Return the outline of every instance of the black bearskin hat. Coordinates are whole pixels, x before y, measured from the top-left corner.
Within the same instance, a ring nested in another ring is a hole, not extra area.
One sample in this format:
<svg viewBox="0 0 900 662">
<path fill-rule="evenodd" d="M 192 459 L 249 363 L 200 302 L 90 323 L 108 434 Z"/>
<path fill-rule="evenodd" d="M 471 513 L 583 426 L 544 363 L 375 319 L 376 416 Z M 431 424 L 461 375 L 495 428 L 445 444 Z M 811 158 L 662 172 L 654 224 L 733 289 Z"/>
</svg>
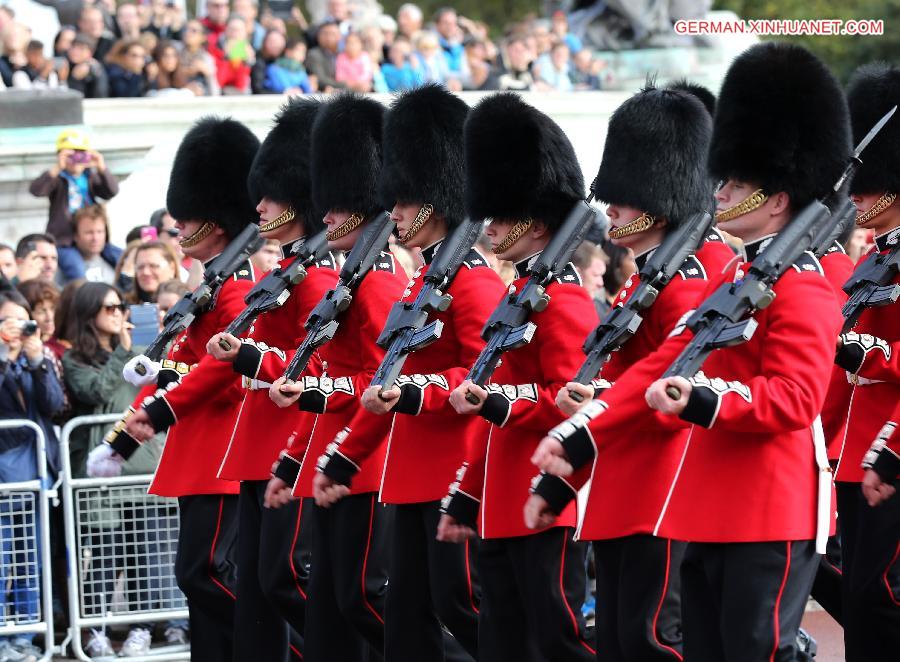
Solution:
<svg viewBox="0 0 900 662">
<path fill-rule="evenodd" d="M 669 84 L 666 89 L 677 90 L 691 94 L 700 100 L 711 116 L 714 116 L 716 107 L 716 96 L 706 87 L 692 82 L 685 79 L 680 79 Z"/>
<path fill-rule="evenodd" d="M 377 187 L 382 160 L 382 142 L 381 135 L 384 107 L 377 101 L 354 93 L 342 92 L 323 105 L 317 114 L 313 127 L 311 145 L 312 183 L 312 196 L 315 207 L 324 213 L 337 209 L 362 214 L 367 217 L 383 209 L 377 194 Z"/>
<path fill-rule="evenodd" d="M 830 71 L 817 57 L 801 46 L 776 42 L 766 42 L 752 47 L 735 59 L 726 75 L 719 96 L 714 122 L 709 164 L 712 175 L 721 180 L 732 178 L 757 184 L 767 193 L 786 192 L 795 210 L 816 199 L 827 195 L 842 172 L 851 153 L 849 113 L 844 95 Z"/>
<path fill-rule="evenodd" d="M 516 93 L 497 93 L 483 100 L 470 112 L 465 126 L 466 206 L 471 220 L 479 222 L 486 218 L 520 219 L 534 218 L 555 229 L 562 223 L 575 202 L 585 198 L 583 174 L 572 145 L 560 127 L 549 117 L 526 103 Z"/>
<path fill-rule="evenodd" d="M 713 186 L 707 170 L 706 161 L 712 128 L 712 120 L 707 110 L 695 94 L 675 89 L 658 89 L 651 86 L 630 97 L 614 112 L 610 120 L 601 164 L 591 190 L 596 198 L 608 203 L 629 206 L 677 224 L 692 214 L 712 207 Z"/>
<path fill-rule="evenodd" d="M 255 210 L 257 201 L 251 200 L 246 185 L 248 174 L 260 143 L 253 133 L 241 123 L 229 118 L 204 117 L 195 124 L 184 137 L 177 151 L 170 175 L 166 206 L 173 218 L 183 221 L 196 220 L 212 222 L 223 228 L 229 237 L 234 237 L 247 225 L 259 217 Z"/>
<path fill-rule="evenodd" d="M 312 126 L 322 102 L 306 97 L 291 99 L 275 118 L 275 124 L 263 142 L 252 164 L 247 183 L 252 200 L 258 201 L 264 197 L 283 203 L 289 203 L 295 211 L 309 236 L 322 229 L 322 215 L 312 204 L 310 161 L 310 146 Z"/>
<path fill-rule="evenodd" d="M 459 223 L 465 215 L 463 203 L 464 173 L 463 126 L 469 110 L 465 102 L 439 86 L 430 83 L 397 96 L 384 118 L 384 163 L 380 181 L 380 191 L 385 207 L 389 209 L 396 203 L 427 203 L 432 205 L 436 215 L 445 217 L 451 227 Z"/>
<path fill-rule="evenodd" d="M 860 67 L 853 75 L 847 89 L 847 96 L 850 109 L 854 142 L 858 143 L 871 129 L 877 121 L 895 105 L 900 105 L 900 68 L 883 62 L 875 62 Z M 850 187 L 851 193 L 900 193 L 900 110 L 888 122 L 861 155 L 862 164 L 855 174 Z"/>
</svg>

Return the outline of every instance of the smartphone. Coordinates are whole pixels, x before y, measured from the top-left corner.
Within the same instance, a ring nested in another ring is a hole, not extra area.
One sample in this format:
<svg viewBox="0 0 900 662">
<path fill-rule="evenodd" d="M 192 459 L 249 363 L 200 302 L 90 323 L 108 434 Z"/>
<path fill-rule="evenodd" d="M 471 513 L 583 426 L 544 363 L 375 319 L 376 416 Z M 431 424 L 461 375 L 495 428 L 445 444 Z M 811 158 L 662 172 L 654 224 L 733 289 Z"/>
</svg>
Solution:
<svg viewBox="0 0 900 662">
<path fill-rule="evenodd" d="M 140 237 L 142 241 L 154 241 L 158 239 L 158 229 L 152 226 L 147 226 L 149 227 L 142 228 L 140 232 Z"/>
<path fill-rule="evenodd" d="M 77 164 L 86 164 L 90 162 L 91 158 L 90 153 L 84 150 L 76 150 L 70 155 L 69 159 L 70 163 Z"/>
<path fill-rule="evenodd" d="M 131 332 L 133 345 L 144 347 L 148 345 L 155 339 L 159 332 L 159 319 L 158 306 L 154 304 L 129 305 L 129 320 L 133 326 Z"/>
</svg>

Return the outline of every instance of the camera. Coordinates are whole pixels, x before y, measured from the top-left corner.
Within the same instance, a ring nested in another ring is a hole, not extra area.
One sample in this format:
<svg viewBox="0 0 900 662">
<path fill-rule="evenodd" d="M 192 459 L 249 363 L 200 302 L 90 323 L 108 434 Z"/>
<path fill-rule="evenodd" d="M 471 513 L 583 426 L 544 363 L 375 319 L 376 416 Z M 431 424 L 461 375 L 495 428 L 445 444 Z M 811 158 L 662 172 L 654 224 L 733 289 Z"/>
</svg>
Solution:
<svg viewBox="0 0 900 662">
<path fill-rule="evenodd" d="M 38 330 L 38 326 L 36 321 L 32 320 L 22 321 L 21 320 L 20 325 L 22 337 L 28 337 L 34 335 Z"/>
<path fill-rule="evenodd" d="M 73 164 L 88 164 L 91 160 L 91 155 L 88 151 L 84 150 L 75 150 L 69 157 L 69 162 Z"/>
</svg>

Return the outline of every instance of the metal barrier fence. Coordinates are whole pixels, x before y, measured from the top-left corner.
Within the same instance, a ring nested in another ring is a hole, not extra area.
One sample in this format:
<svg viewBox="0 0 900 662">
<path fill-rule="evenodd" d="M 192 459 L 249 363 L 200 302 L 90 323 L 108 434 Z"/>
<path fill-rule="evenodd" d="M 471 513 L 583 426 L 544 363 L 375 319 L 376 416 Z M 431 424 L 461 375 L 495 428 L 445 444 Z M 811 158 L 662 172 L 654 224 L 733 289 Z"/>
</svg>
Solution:
<svg viewBox="0 0 900 662">
<path fill-rule="evenodd" d="M 54 639 L 50 563 L 49 499 L 56 493 L 48 488 L 46 457 L 46 440 L 42 429 L 32 421 L 24 419 L 0 420 L 0 430 L 27 428 L 35 434 L 35 451 L 36 479 L 13 483 L 0 483 L 0 638 L 36 634 L 43 634 L 46 651 L 41 660 L 49 660 L 54 650 Z"/>
<path fill-rule="evenodd" d="M 114 478 L 72 478 L 69 443 L 72 432 L 78 427 L 116 423 L 120 414 L 75 417 L 63 426 L 60 443 L 64 479 L 62 483 L 66 546 L 69 570 L 68 584 L 70 625 L 66 641 L 75 657 L 84 661 L 103 659 L 89 656 L 82 647 L 83 630 L 90 628 L 103 629 L 111 624 L 151 625 L 157 622 L 187 618 L 186 602 L 175 581 L 174 568 L 179 522 L 177 500 L 148 495 L 147 490 L 152 476 L 122 476 Z M 133 660 L 186 660 L 189 654 L 189 646 L 168 646 L 151 650 L 153 654 Z"/>
</svg>

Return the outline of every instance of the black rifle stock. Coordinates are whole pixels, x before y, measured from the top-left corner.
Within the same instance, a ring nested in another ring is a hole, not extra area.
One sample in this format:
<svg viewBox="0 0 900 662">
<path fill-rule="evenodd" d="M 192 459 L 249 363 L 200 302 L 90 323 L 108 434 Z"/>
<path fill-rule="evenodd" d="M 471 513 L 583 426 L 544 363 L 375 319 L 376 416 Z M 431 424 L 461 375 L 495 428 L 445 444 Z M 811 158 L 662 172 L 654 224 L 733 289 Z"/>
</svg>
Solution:
<svg viewBox="0 0 900 662">
<path fill-rule="evenodd" d="M 439 319 L 427 324 L 429 314 L 434 311 L 444 311 L 451 305 L 452 297 L 446 291 L 482 230 L 482 224 L 464 219 L 442 243 L 423 278 L 423 284 L 413 303 L 397 302 L 392 308 L 384 327 L 377 341 L 378 345 L 386 349 L 385 355 L 369 386 L 381 386 L 381 392 L 392 387 L 400 373 L 408 355 L 436 341 L 441 335 L 443 324 Z"/>
<path fill-rule="evenodd" d="M 494 372 L 503 353 L 510 351 L 530 342 L 537 326 L 528 320 L 532 312 L 540 312 L 547 308 L 550 299 L 545 290 L 550 281 L 567 265 L 599 213 L 583 200 L 576 203 L 559 229 L 529 269 L 529 277 L 520 292 L 506 295 L 492 313 L 482 330 L 481 337 L 487 342 L 468 374 L 467 379 L 480 386 L 485 385 Z M 466 399 L 472 404 L 480 404 L 480 399 L 471 392 L 466 394 Z"/>
<path fill-rule="evenodd" d="M 300 249 L 289 264 L 285 268 L 277 267 L 271 271 L 250 290 L 244 299 L 246 307 L 225 329 L 224 333 L 236 336 L 245 333 L 260 315 L 283 305 L 289 298 L 293 287 L 301 283 L 307 277 L 307 269 L 328 254 L 328 246 L 325 230 L 304 241 Z M 222 337 L 219 341 L 219 346 L 226 351 L 231 349 L 231 344 Z"/>
<path fill-rule="evenodd" d="M 351 304 L 354 292 L 378 259 L 381 253 L 387 246 L 389 238 L 394 226 L 387 212 L 383 212 L 367 225 L 349 253 L 340 272 L 338 281 L 335 287 L 327 292 L 311 312 L 305 323 L 306 336 L 285 371 L 284 376 L 287 382 L 295 382 L 306 369 L 311 358 L 319 347 L 332 340 L 339 326 L 339 317 Z"/>
<path fill-rule="evenodd" d="M 589 384 L 600 372 L 612 353 L 626 344 L 636 333 L 643 321 L 642 313 L 653 305 L 662 289 L 675 277 L 685 260 L 701 246 L 712 227 L 714 217 L 708 212 L 698 212 L 670 232 L 654 251 L 638 274 L 640 283 L 623 306 L 613 308 L 587 338 L 582 348 L 586 357 L 572 381 L 582 384 Z M 577 402 L 582 402 L 583 398 L 580 393 L 569 391 L 570 397 Z"/>
<path fill-rule="evenodd" d="M 256 224 L 249 224 L 230 242 L 219 256 L 215 258 L 206 270 L 200 285 L 177 302 L 168 312 L 163 321 L 163 327 L 158 335 L 145 350 L 145 356 L 154 361 L 160 360 L 170 341 L 189 327 L 199 313 L 204 311 L 225 281 L 255 253 L 263 243 Z M 146 374 L 146 370 L 142 364 L 135 366 L 135 372 L 142 375 Z"/>
</svg>

